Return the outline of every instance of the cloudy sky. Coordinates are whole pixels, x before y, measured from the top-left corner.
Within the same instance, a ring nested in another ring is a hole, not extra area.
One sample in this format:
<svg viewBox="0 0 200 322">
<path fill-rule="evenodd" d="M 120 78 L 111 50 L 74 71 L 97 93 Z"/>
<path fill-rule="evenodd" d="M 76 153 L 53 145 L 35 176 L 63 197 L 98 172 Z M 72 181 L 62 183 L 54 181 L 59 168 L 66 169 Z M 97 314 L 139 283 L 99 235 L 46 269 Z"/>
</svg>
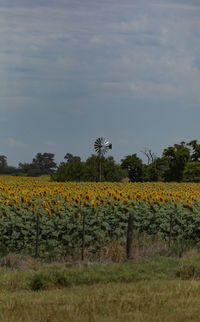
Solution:
<svg viewBox="0 0 200 322">
<path fill-rule="evenodd" d="M 200 1 L 193 0 L 38 0 L 0 0 L 0 154 L 6 154 L 9 165 L 16 165 L 20 162 L 30 162 L 37 152 L 54 152 L 58 164 L 67 152 L 81 156 L 83 161 L 94 152 L 93 146 L 95 139 L 101 136 L 109 139 L 113 144 L 112 153 L 117 162 L 126 155 L 136 153 L 142 158 L 140 151 L 147 147 L 160 156 L 165 147 L 184 140 L 200 139 Z"/>
</svg>

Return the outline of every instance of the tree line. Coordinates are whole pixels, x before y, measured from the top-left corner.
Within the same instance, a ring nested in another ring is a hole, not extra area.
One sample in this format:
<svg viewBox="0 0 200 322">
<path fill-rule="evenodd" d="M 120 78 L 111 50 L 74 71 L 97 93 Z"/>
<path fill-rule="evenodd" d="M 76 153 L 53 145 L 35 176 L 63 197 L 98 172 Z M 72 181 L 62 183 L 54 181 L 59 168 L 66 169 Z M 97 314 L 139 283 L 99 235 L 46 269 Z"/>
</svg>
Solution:
<svg viewBox="0 0 200 322">
<path fill-rule="evenodd" d="M 200 145 L 197 140 L 193 140 L 188 143 L 183 141 L 177 144 L 170 146 L 163 150 L 161 157 L 157 157 L 151 150 L 146 148 L 142 152 L 146 159 L 144 163 L 141 158 L 135 153 L 124 157 L 118 165 L 112 156 L 101 156 L 102 174 L 102 181 L 117 181 L 130 180 L 131 182 L 160 181 L 169 182 L 173 181 L 180 182 L 200 182 Z M 6 156 L 0 154 L 0 174 L 7 174 L 33 176 L 50 175 L 53 180 L 61 182 L 66 181 L 99 181 L 99 167 L 100 157 L 94 154 L 87 158 L 87 160 L 83 162 L 79 156 L 75 156 L 68 152 L 64 157 L 64 161 L 57 165 L 54 160 L 55 154 L 46 152 L 44 153 L 38 153 L 33 159 L 31 163 L 19 163 L 18 167 L 14 167 L 8 166 Z"/>
<path fill-rule="evenodd" d="M 55 155 L 52 153 L 37 153 L 37 155 L 33 158 L 31 163 L 19 163 L 18 167 L 9 166 L 7 162 L 7 157 L 4 155 L 0 155 L 0 174 L 3 175 L 7 175 L 5 174 L 12 175 L 17 175 L 32 176 L 51 175 L 55 170 L 57 166 L 54 160 Z"/>
</svg>

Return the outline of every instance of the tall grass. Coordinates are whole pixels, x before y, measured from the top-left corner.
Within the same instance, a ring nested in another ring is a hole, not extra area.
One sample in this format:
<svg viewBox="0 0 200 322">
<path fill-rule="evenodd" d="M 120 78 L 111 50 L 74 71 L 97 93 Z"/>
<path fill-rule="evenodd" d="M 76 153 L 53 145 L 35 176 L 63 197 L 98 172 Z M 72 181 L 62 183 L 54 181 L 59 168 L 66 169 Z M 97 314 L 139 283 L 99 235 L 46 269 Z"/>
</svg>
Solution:
<svg viewBox="0 0 200 322">
<path fill-rule="evenodd" d="M 199 296 L 200 288 L 200 283 L 197 281 L 181 281 L 177 280 L 173 281 L 160 280 L 156 281 L 129 283 L 115 283 L 78 286 L 57 290 L 38 292 L 29 292 L 25 291 L 10 293 L 0 293 L 0 321 L 9 322 L 52 322 L 65 321 L 80 322 L 103 321 L 107 322 L 122 321 L 146 321 L 151 322 L 160 321 L 199 321 L 200 311 L 200 300 Z"/>
<path fill-rule="evenodd" d="M 0 321 L 11 322 L 45 322 L 70 321 L 75 322 L 86 321 L 103 321 L 107 322 L 124 321 L 199 321 L 200 311 L 200 255 L 198 250 L 193 249 L 181 258 L 175 257 L 159 256 L 150 259 L 146 258 L 129 262 L 104 264 L 86 263 L 61 263 L 41 264 L 35 261 L 29 263 L 28 267 L 24 264 L 20 266 L 20 261 L 26 257 L 16 259 L 16 255 L 11 255 L 9 261 L 4 260 L 4 266 L 0 268 Z M 9 263 L 9 269 L 5 263 Z"/>
</svg>

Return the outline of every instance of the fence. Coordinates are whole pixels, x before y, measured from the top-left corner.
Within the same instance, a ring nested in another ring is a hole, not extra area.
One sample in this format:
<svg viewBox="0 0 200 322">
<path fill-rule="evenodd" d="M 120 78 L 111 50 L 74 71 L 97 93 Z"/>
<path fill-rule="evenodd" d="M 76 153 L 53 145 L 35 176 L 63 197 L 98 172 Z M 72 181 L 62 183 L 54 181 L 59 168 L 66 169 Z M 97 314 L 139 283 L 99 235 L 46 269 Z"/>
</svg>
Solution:
<svg viewBox="0 0 200 322">
<path fill-rule="evenodd" d="M 82 261 L 86 257 L 85 253 L 86 249 L 91 254 L 95 255 L 103 246 L 114 238 L 126 240 L 126 256 L 128 260 L 134 257 L 133 250 L 133 236 L 135 231 L 139 234 L 145 232 L 150 235 L 155 235 L 159 232 L 168 243 L 169 250 L 172 245 L 172 241 L 180 237 L 186 240 L 191 240 L 197 243 L 200 238 L 200 214 L 195 214 L 190 212 L 182 213 L 176 210 L 172 213 L 165 214 L 157 212 L 147 213 L 142 212 L 142 209 L 137 209 L 137 211 L 128 213 L 124 211 L 113 212 L 112 208 L 109 207 L 103 211 L 95 213 L 94 209 L 84 209 L 83 211 L 74 213 L 69 212 L 62 216 L 59 214 L 48 215 L 34 212 L 30 215 L 25 214 L 17 215 L 13 213 L 0 216 L 0 227 L 1 231 L 0 242 L 0 249 L 1 255 L 10 252 L 24 252 L 36 257 L 48 257 L 50 253 L 52 257 L 60 257 L 68 255 L 81 254 Z"/>
</svg>

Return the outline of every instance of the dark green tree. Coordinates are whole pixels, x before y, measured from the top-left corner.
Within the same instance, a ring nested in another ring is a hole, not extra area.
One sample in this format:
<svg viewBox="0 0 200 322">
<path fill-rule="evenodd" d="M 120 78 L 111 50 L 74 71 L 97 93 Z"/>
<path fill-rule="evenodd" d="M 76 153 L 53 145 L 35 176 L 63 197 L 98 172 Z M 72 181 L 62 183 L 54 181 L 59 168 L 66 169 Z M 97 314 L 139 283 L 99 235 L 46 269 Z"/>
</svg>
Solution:
<svg viewBox="0 0 200 322">
<path fill-rule="evenodd" d="M 88 158 L 87 159 L 85 163 L 84 174 L 84 180 L 87 181 L 99 181 L 99 160 L 98 156 L 97 156 L 93 154 Z"/>
<path fill-rule="evenodd" d="M 121 167 L 117 164 L 112 156 L 107 157 L 101 156 L 102 173 L 102 177 L 101 180 L 103 181 L 107 181 L 114 182 L 121 181 L 125 176 L 125 174 Z M 93 155 L 87 159 L 85 163 L 85 174 L 84 179 L 87 181 L 99 181 L 99 156 Z"/>
<path fill-rule="evenodd" d="M 78 157 L 74 158 L 70 156 L 67 162 L 62 162 L 57 169 L 51 176 L 53 180 L 58 181 L 99 181 L 99 157 L 95 155 L 91 155 L 85 162 L 78 161 Z M 107 157 L 109 158 L 102 157 L 102 181 L 119 181 L 125 176 L 124 172 L 121 168 L 120 165 L 116 164 L 113 157 Z"/>
<path fill-rule="evenodd" d="M 39 166 L 39 165 L 31 163 L 19 163 L 18 168 L 18 173 L 22 175 L 33 176 L 33 177 L 42 176 L 40 175 L 45 174 Z"/>
<path fill-rule="evenodd" d="M 7 157 L 4 155 L 0 155 L 0 174 L 6 174 L 10 175 L 11 174 L 15 175 L 17 172 L 17 171 L 16 167 L 10 166 L 8 165 L 7 161 Z"/>
<path fill-rule="evenodd" d="M 164 181 L 164 176 L 165 172 L 169 169 L 168 162 L 166 158 L 156 158 L 153 163 L 151 163 L 148 165 L 143 165 L 143 173 L 144 181 L 150 181 L 148 182 L 155 181 Z"/>
<path fill-rule="evenodd" d="M 81 162 L 81 160 L 80 156 L 74 156 L 70 153 L 67 153 L 64 158 L 66 160 L 68 160 L 66 161 L 70 163 L 73 162 Z"/>
<path fill-rule="evenodd" d="M 53 180 L 61 182 L 68 181 L 83 181 L 84 179 L 84 164 L 79 156 L 73 156 L 72 154 L 68 153 L 67 153 L 64 158 L 65 160 L 66 158 L 67 162 L 62 162 L 57 169 L 55 173 L 53 173 L 51 177 L 52 179 Z"/>
<path fill-rule="evenodd" d="M 184 169 L 183 176 L 183 181 L 188 182 L 200 182 L 200 162 L 198 161 L 194 161 L 192 162 L 187 162 Z"/>
<path fill-rule="evenodd" d="M 138 154 L 132 154 L 134 155 L 129 155 L 125 157 L 125 158 L 121 160 L 121 165 L 122 169 L 126 170 L 128 178 L 133 182 L 137 181 L 135 182 L 143 181 L 143 167 L 142 160 L 136 155 Z"/>
<path fill-rule="evenodd" d="M 183 178 L 183 174 L 186 163 L 190 160 L 190 151 L 185 142 L 181 142 L 180 144 L 174 144 L 173 148 L 172 146 L 169 147 L 163 151 L 163 158 L 167 161 L 168 165 L 168 169 L 165 170 L 164 175 L 165 181 L 176 181 L 180 182 Z"/>
<path fill-rule="evenodd" d="M 29 172 L 31 168 L 31 164 L 29 163 L 24 163 L 20 162 L 18 166 L 19 172 L 21 172 L 23 174 L 28 174 L 28 172 Z"/>
<path fill-rule="evenodd" d="M 54 154 L 52 153 L 48 153 L 44 152 L 46 153 L 37 153 L 36 157 L 34 158 L 33 159 L 31 165 L 33 169 L 39 169 L 38 172 L 40 169 L 41 174 L 50 174 L 55 170 L 56 166 L 56 164 L 54 160 Z"/>
<path fill-rule="evenodd" d="M 200 161 L 200 144 L 197 143 L 197 140 L 193 140 L 191 141 L 186 145 L 190 147 L 191 147 L 192 151 L 191 152 L 191 161 Z"/>
<path fill-rule="evenodd" d="M 7 163 L 7 157 L 4 155 L 0 155 L 0 170 L 7 168 L 8 164 Z"/>
<path fill-rule="evenodd" d="M 57 169 L 51 176 L 52 180 L 60 182 L 71 181 L 83 181 L 84 177 L 84 163 L 82 162 L 68 162 L 66 163 L 62 162 Z"/>
<path fill-rule="evenodd" d="M 112 156 L 108 156 L 110 157 L 105 158 L 103 162 L 103 176 L 105 181 L 116 182 L 118 182 L 122 180 L 126 175 L 125 171 L 121 168 L 121 166 L 117 164 Z"/>
</svg>

